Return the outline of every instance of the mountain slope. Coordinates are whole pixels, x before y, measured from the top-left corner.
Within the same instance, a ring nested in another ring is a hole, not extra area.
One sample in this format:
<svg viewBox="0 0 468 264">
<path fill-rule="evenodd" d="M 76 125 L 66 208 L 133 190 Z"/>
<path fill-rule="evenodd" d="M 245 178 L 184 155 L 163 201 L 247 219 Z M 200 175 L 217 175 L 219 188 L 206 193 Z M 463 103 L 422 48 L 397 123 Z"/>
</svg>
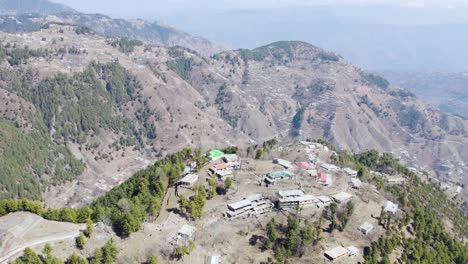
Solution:
<svg viewBox="0 0 468 264">
<path fill-rule="evenodd" d="M 94 34 L 78 32 L 76 27 L 52 25 L 39 31 L 20 35 L 0 34 L 4 48 L 5 58 L 1 67 L 12 74 L 3 76 L 0 87 L 30 104 L 31 108 L 12 103 L 8 104 L 16 109 L 30 109 L 24 113 L 16 110 L 13 116 L 27 118 L 30 112 L 39 114 L 53 144 L 64 146 L 87 166 L 76 181 L 55 187 L 45 188 L 44 196 L 49 205 L 78 204 L 87 203 L 157 157 L 184 147 L 218 148 L 232 144 L 241 146 L 274 138 L 285 142 L 313 138 L 325 138 L 333 142 L 341 149 L 359 151 L 373 148 L 394 153 L 410 165 L 417 165 L 435 175 L 457 181 L 467 181 L 460 177 L 465 169 L 463 162 L 468 156 L 468 122 L 464 119 L 442 113 L 421 102 L 410 93 L 389 84 L 385 79 L 365 72 L 348 63 L 341 57 L 303 42 L 279 42 L 255 49 L 223 52 L 208 59 L 184 48 L 146 47 L 137 43 L 111 41 Z M 7 105 L 8 100 L 2 96 L 0 105 Z M 9 111 L 2 111 L 2 116 L 6 116 Z"/>
<path fill-rule="evenodd" d="M 85 14 L 77 12 L 67 7 L 44 0 L 23 0 L 19 1 L 9 0 L 2 0 L 0 3 L 0 30 L 11 33 L 22 32 L 30 32 L 39 30 L 48 24 L 53 23 L 76 25 L 88 28 L 106 37 L 122 37 L 141 40 L 148 44 L 162 46 L 182 46 L 196 51 L 203 55 L 207 56 L 222 51 L 225 47 L 198 36 L 193 36 L 166 25 L 155 22 L 149 22 L 142 20 L 134 20 L 114 19 L 110 17 L 98 14 Z"/>
<path fill-rule="evenodd" d="M 35 13 L 42 14 L 53 14 L 65 12 L 74 12 L 74 10 L 70 8 L 63 5 L 57 3 L 53 3 L 47 0 L 0 0 L 0 14 L 18 15 Z"/>
</svg>

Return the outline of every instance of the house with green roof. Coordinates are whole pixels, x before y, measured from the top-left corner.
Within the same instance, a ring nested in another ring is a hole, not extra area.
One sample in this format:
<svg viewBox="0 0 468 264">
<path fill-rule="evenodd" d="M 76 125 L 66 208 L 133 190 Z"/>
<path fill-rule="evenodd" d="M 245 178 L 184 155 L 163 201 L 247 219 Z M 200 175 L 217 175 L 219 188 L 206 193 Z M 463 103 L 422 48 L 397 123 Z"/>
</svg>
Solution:
<svg viewBox="0 0 468 264">
<path fill-rule="evenodd" d="M 222 157 L 224 154 L 223 152 L 219 150 L 213 149 L 208 152 L 208 156 L 210 160 L 216 160 Z"/>
</svg>

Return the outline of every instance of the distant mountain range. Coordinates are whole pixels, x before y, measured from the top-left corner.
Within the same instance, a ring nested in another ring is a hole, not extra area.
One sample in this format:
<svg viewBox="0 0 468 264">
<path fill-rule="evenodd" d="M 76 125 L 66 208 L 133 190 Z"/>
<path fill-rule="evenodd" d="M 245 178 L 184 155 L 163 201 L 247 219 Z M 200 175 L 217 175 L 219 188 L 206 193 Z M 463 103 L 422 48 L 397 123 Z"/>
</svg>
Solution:
<svg viewBox="0 0 468 264">
<path fill-rule="evenodd" d="M 468 73 L 431 72 L 391 72 L 387 71 L 381 73 L 393 83 L 398 85 L 416 94 L 422 99 L 434 105 L 443 111 L 459 115 L 468 118 Z"/>
<path fill-rule="evenodd" d="M 54 23 L 77 25 L 88 28 L 105 37 L 124 37 L 144 41 L 148 44 L 163 46 L 183 46 L 198 52 L 204 56 L 208 56 L 226 49 L 226 47 L 212 42 L 204 38 L 190 35 L 169 26 L 143 20 L 133 20 L 115 19 L 104 15 L 96 14 L 84 14 L 62 5 L 53 3 L 46 0 L 4 0 L 0 2 L 0 22 L 0 30 L 6 32 L 14 33 L 19 32 L 30 32 L 38 30 L 47 24 Z"/>
<path fill-rule="evenodd" d="M 65 12 L 76 12 L 72 8 L 56 3 L 51 2 L 47 0 L 0 0 L 0 14 L 16 15 L 37 13 L 35 14 L 55 14 Z"/>
</svg>

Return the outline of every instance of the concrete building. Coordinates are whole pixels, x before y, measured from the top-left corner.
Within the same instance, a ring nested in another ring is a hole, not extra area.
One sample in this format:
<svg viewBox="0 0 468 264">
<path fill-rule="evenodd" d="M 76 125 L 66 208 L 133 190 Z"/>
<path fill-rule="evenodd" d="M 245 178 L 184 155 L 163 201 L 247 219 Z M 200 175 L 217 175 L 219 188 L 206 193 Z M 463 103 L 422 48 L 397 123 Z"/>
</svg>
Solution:
<svg viewBox="0 0 468 264">
<path fill-rule="evenodd" d="M 350 246 L 346 248 L 348 252 L 348 256 L 355 256 L 359 255 L 360 251 L 357 247 L 353 246 Z"/>
<path fill-rule="evenodd" d="M 329 260 L 334 261 L 338 259 L 347 255 L 348 254 L 348 250 L 345 248 L 341 246 L 339 246 L 327 251 L 325 251 L 324 256 L 329 259 Z"/>
<path fill-rule="evenodd" d="M 211 256 L 207 256 L 206 264 L 219 264 L 220 262 L 220 256 L 218 255 L 213 255 Z"/>
<path fill-rule="evenodd" d="M 304 195 L 304 192 L 301 190 L 286 190 L 284 191 L 279 191 L 278 194 L 280 197 L 280 198 L 297 197 Z"/>
<path fill-rule="evenodd" d="M 357 177 L 358 172 L 349 168 L 346 168 L 342 170 L 348 175 L 348 176 L 353 178 L 356 177 Z"/>
<path fill-rule="evenodd" d="M 240 160 L 238 156 L 236 155 L 238 154 L 224 154 L 223 159 L 226 163 L 233 162 L 238 162 Z"/>
<path fill-rule="evenodd" d="M 269 173 L 266 175 L 265 182 L 267 182 L 269 184 L 274 184 L 276 180 L 287 179 L 289 179 L 294 175 L 288 171 L 282 171 L 278 172 Z"/>
<path fill-rule="evenodd" d="M 371 224 L 367 222 L 366 222 L 359 227 L 359 231 L 361 231 L 364 235 L 368 235 L 374 228 L 375 227 Z"/>
<path fill-rule="evenodd" d="M 280 198 L 278 204 L 281 209 L 292 208 L 296 209 L 297 208 L 306 207 L 316 205 L 319 201 L 316 196 L 310 195 L 303 195 L 299 196 L 292 196 L 288 197 Z"/>
<path fill-rule="evenodd" d="M 319 166 L 326 171 L 338 171 L 339 169 L 340 168 L 335 165 L 327 163 L 324 163 Z"/>
<path fill-rule="evenodd" d="M 191 188 L 193 187 L 198 180 L 199 176 L 195 174 L 187 174 L 185 177 L 178 181 L 178 185 L 182 187 Z"/>
<path fill-rule="evenodd" d="M 274 163 L 284 167 L 284 168 L 288 170 L 292 168 L 293 166 L 294 165 L 290 162 L 282 159 L 276 158 L 278 159 L 274 159 L 273 162 Z"/>
<path fill-rule="evenodd" d="M 189 240 L 193 240 L 194 236 L 196 230 L 195 227 L 185 224 L 179 230 L 177 234 L 175 239 L 176 239 L 177 244 L 182 245 L 188 245 L 189 241 Z"/>
<path fill-rule="evenodd" d="M 405 178 L 401 177 L 388 177 L 384 180 L 389 184 L 391 184 L 398 185 L 403 184 L 405 182 Z"/>
<path fill-rule="evenodd" d="M 333 199 L 336 203 L 341 204 L 347 204 L 353 198 L 352 194 L 350 194 L 345 192 L 341 192 L 337 194 L 332 196 Z"/>
<path fill-rule="evenodd" d="M 386 202 L 385 200 L 384 207 L 384 211 L 387 212 L 394 214 L 398 211 L 398 205 L 392 202 L 387 200 Z"/>
<path fill-rule="evenodd" d="M 311 166 L 312 165 L 308 162 L 304 161 L 300 162 L 295 162 L 294 164 L 297 168 L 305 170 L 308 170 Z"/>
<path fill-rule="evenodd" d="M 362 187 L 362 183 L 360 179 L 356 178 L 352 178 L 350 182 L 352 187 L 352 188 L 357 189 L 363 188 Z"/>
<path fill-rule="evenodd" d="M 271 211 L 273 207 L 273 203 L 269 200 L 264 197 L 260 194 L 256 194 L 249 196 L 240 201 L 233 203 L 227 205 L 228 209 L 226 215 L 230 218 L 247 217 L 254 216 L 258 216 L 267 212 Z"/>
<path fill-rule="evenodd" d="M 330 205 L 332 201 L 328 196 L 320 196 L 316 198 L 320 201 L 317 202 L 317 207 L 320 208 Z"/>
<path fill-rule="evenodd" d="M 331 186 L 333 182 L 332 180 L 332 176 L 328 174 L 321 172 L 319 172 L 317 178 L 317 182 L 323 186 Z"/>
</svg>

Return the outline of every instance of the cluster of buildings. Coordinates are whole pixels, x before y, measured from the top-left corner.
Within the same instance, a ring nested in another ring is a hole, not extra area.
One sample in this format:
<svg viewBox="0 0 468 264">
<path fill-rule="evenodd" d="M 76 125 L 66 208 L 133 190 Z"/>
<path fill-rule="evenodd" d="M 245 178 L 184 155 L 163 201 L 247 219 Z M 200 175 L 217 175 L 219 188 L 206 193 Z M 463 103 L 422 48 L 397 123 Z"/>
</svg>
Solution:
<svg viewBox="0 0 468 264">
<path fill-rule="evenodd" d="M 233 170 L 238 169 L 239 169 L 241 165 L 241 161 L 237 155 L 235 154 L 225 154 L 222 152 L 218 150 L 213 150 L 209 152 L 209 156 L 210 160 L 214 161 L 218 160 L 222 160 L 223 162 L 216 164 L 209 168 L 208 173 L 211 175 L 215 175 L 224 180 L 225 178 L 234 176 L 233 175 Z"/>
<path fill-rule="evenodd" d="M 228 209 L 225 215 L 230 218 L 244 218 L 253 216 L 257 217 L 272 210 L 273 204 L 271 201 L 260 194 L 253 194 L 237 202 L 231 203 L 227 205 Z"/>
</svg>

